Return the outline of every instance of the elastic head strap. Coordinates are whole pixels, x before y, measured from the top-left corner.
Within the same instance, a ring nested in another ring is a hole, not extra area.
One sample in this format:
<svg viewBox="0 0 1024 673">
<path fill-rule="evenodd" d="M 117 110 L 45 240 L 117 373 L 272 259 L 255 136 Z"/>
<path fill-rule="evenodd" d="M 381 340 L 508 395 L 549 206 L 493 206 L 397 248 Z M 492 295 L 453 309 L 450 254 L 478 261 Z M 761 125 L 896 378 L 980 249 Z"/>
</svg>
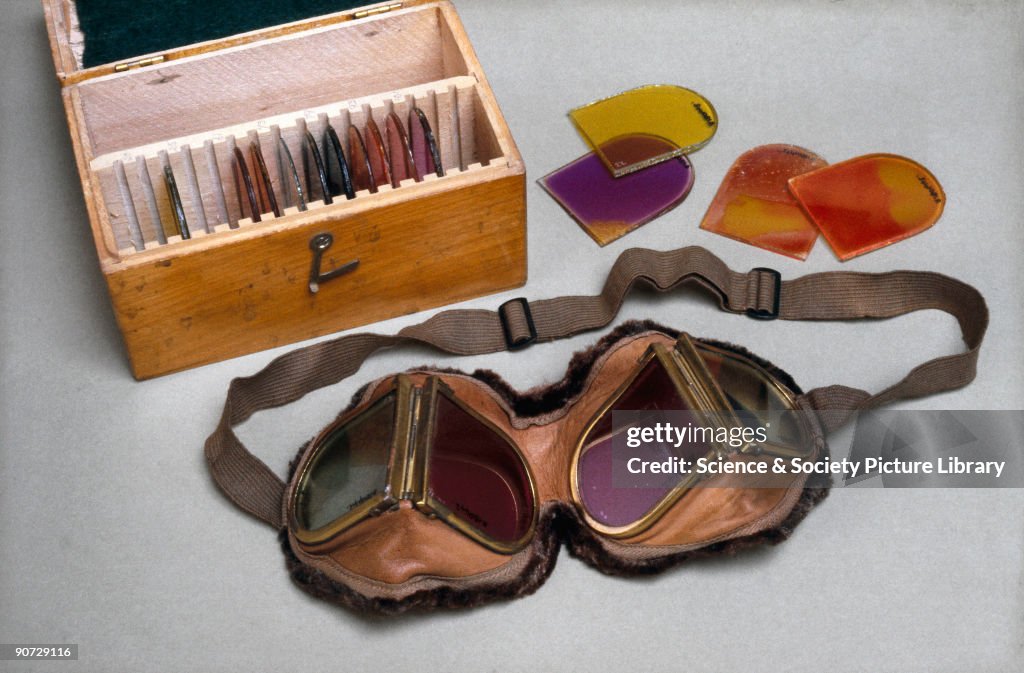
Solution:
<svg viewBox="0 0 1024 673">
<path fill-rule="evenodd" d="M 692 279 L 715 293 L 723 310 L 765 318 L 796 320 L 828 320 L 890 317 L 930 307 L 946 311 L 958 318 L 969 351 L 927 362 L 913 370 L 904 380 L 876 396 L 840 385 L 812 391 L 805 397 L 820 410 L 827 429 L 838 427 L 854 410 L 962 386 L 974 378 L 977 355 L 989 316 L 983 298 L 974 288 L 942 275 L 925 272 L 897 272 L 882 274 L 835 272 L 816 274 L 781 283 L 777 272 L 761 268 L 743 274 L 729 269 L 721 260 L 703 248 L 689 247 L 665 252 L 642 249 L 627 249 L 616 261 L 599 296 L 571 296 L 533 302 L 517 301 L 506 303 L 501 310 L 448 310 L 392 335 L 355 334 L 301 348 L 278 357 L 255 375 L 232 380 L 219 424 L 205 443 L 206 462 L 215 481 L 231 502 L 277 529 L 283 526 L 280 512 L 286 484 L 242 444 L 232 430 L 255 412 L 288 404 L 315 390 L 332 385 L 355 373 L 366 359 L 380 349 L 413 342 L 456 355 L 484 354 L 514 348 L 533 341 L 550 341 L 608 325 L 614 319 L 631 287 L 640 279 L 664 292 Z"/>
<path fill-rule="evenodd" d="M 791 320 L 836 320 L 889 318 L 920 310 L 935 309 L 949 313 L 957 319 L 968 351 L 959 354 L 936 358 L 918 366 L 899 382 L 874 395 L 858 389 L 837 385 L 810 390 L 804 397 L 816 411 L 826 431 L 832 431 L 846 423 L 857 411 L 881 406 L 900 399 L 910 399 L 962 387 L 975 378 L 977 360 L 989 318 L 988 310 L 983 297 L 974 287 L 952 278 L 933 272 L 895 271 L 877 274 L 846 272 L 829 272 L 810 275 L 781 283 L 779 318 Z"/>
</svg>

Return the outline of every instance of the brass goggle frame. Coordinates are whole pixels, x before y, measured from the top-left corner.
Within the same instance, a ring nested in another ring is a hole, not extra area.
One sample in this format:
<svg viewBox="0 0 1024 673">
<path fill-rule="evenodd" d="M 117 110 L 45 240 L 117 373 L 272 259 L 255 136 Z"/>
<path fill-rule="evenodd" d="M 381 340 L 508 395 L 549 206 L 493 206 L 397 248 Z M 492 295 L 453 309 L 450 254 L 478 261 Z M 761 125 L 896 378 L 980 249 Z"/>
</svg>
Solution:
<svg viewBox="0 0 1024 673">
<path fill-rule="evenodd" d="M 520 550 L 532 539 L 537 523 L 539 510 L 536 485 L 528 464 L 518 447 L 499 427 L 463 403 L 440 378 L 430 375 L 420 387 L 407 375 L 398 375 L 391 386 L 372 403 L 377 403 L 391 394 L 395 394 L 395 413 L 386 483 L 383 491 L 378 490 L 326 525 L 313 530 L 304 529 L 297 520 L 298 500 L 319 452 L 329 445 L 329 439 L 359 415 L 371 408 L 372 404 L 353 411 L 329 426 L 313 440 L 311 450 L 304 462 L 288 505 L 290 527 L 298 541 L 312 550 L 328 547 L 334 538 L 360 522 L 398 508 L 401 501 L 410 501 L 413 507 L 429 517 L 439 519 L 487 548 L 500 553 L 510 554 Z M 533 511 L 530 526 L 520 539 L 510 542 L 497 540 L 454 512 L 432 495 L 430 489 L 429 460 L 435 428 L 437 399 L 441 394 L 507 443 L 522 463 L 529 487 Z"/>
<path fill-rule="evenodd" d="M 600 407 L 585 427 L 576 444 L 570 466 L 570 488 L 573 502 L 589 527 L 611 538 L 628 538 L 646 531 L 706 475 L 692 473 L 685 475 L 656 505 L 637 521 L 623 526 L 610 526 L 597 520 L 587 512 L 579 487 L 579 463 L 593 428 L 605 417 L 652 360 L 657 360 L 665 370 L 680 397 L 690 408 L 686 410 L 706 425 L 725 429 L 742 428 L 743 424 L 722 388 L 711 373 L 699 350 L 704 350 L 740 364 L 777 392 L 792 412 L 797 412 L 794 394 L 773 376 L 752 360 L 727 350 L 696 341 L 686 333 L 681 333 L 672 350 L 659 343 L 652 344 L 640 358 L 632 373 Z M 814 447 L 809 440 L 810 434 L 797 413 L 805 446 L 797 447 L 771 442 L 745 442 L 738 448 L 714 441 L 709 443 L 711 448 L 704 458 L 722 460 L 734 455 L 763 455 L 786 458 L 805 458 L 813 453 Z M 621 431 L 613 427 L 612 434 Z"/>
</svg>

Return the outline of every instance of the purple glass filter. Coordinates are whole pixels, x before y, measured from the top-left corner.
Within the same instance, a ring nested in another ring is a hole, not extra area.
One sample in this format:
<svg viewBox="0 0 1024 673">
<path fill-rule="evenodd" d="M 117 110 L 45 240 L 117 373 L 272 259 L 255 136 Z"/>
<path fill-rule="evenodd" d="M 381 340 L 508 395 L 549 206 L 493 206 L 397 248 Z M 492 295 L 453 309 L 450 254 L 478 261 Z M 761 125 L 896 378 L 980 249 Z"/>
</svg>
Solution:
<svg viewBox="0 0 1024 673">
<path fill-rule="evenodd" d="M 597 155 L 590 153 L 551 173 L 539 181 L 542 186 L 580 225 L 599 245 L 604 246 L 675 207 L 686 197 L 694 183 L 694 171 L 688 159 L 684 156 L 665 161 L 639 171 L 617 178 L 613 177 Z"/>
</svg>

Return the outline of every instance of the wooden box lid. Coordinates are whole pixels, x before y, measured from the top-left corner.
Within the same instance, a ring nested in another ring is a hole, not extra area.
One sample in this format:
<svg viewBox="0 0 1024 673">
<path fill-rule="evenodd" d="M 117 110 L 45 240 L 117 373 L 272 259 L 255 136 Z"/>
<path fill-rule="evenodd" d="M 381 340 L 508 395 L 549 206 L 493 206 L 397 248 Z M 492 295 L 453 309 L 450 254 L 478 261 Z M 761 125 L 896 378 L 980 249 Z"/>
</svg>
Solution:
<svg viewBox="0 0 1024 673">
<path fill-rule="evenodd" d="M 76 0 L 42 0 L 49 38 L 57 75 L 62 85 L 71 85 L 90 79 L 139 67 L 172 61 L 340 23 L 372 17 L 384 13 L 425 4 L 433 0 L 404 0 L 400 2 L 388 1 L 360 6 L 357 0 L 339 0 L 335 2 L 340 11 L 230 34 L 191 44 L 178 45 L 172 29 L 167 30 L 166 48 L 140 54 L 128 54 L 114 62 L 83 66 L 86 38 L 81 28 Z M 132 5 L 134 14 L 144 10 L 140 6 L 146 3 L 136 1 Z"/>
</svg>

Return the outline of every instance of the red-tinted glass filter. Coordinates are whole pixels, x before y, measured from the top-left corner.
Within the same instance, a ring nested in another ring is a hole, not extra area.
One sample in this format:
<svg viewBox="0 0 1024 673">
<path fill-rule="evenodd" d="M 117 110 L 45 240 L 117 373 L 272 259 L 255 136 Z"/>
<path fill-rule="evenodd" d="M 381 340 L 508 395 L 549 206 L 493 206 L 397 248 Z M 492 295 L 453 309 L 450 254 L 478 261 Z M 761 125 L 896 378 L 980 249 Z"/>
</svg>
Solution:
<svg viewBox="0 0 1024 673">
<path fill-rule="evenodd" d="M 383 137 L 379 128 L 374 119 L 370 116 L 365 124 L 363 138 L 371 171 L 377 186 L 391 183 L 391 172 L 389 166 L 389 160 Z"/>
<path fill-rule="evenodd" d="M 246 207 L 248 207 L 249 216 L 252 221 L 257 223 L 261 221 L 256 192 L 251 175 L 242 152 L 236 145 L 234 152 L 233 172 L 236 190 L 236 194 L 242 218 L 246 217 Z"/>
<path fill-rule="evenodd" d="M 528 533 L 534 519 L 535 503 L 527 466 L 509 439 L 441 393 L 436 398 L 435 430 L 430 447 L 427 471 L 429 495 L 461 520 L 494 540 L 504 543 L 515 543 Z"/>
<path fill-rule="evenodd" d="M 361 135 L 356 127 L 350 125 L 348 129 L 349 151 L 349 164 L 352 184 L 355 191 L 368 190 L 372 193 L 377 192 L 377 180 L 369 160 L 366 146 Z"/>
<path fill-rule="evenodd" d="M 281 217 L 283 213 L 280 208 L 273 190 L 273 185 L 260 146 L 255 142 L 250 142 L 250 155 L 254 170 L 252 171 L 261 212 L 266 213 L 273 213 L 275 217 Z"/>
<path fill-rule="evenodd" d="M 391 172 L 391 183 L 394 188 L 398 188 L 403 180 L 410 178 L 416 178 L 413 153 L 410 147 L 408 135 L 405 130 L 403 122 L 393 111 L 386 119 L 386 136 Z"/>
<path fill-rule="evenodd" d="M 930 228 L 941 216 L 947 199 L 935 176 L 922 165 L 908 158 L 886 154 L 872 154 L 855 158 L 794 177 L 789 180 L 790 190 L 820 230 L 838 257 L 844 261 L 913 236 Z"/>
<path fill-rule="evenodd" d="M 409 135 L 411 148 L 413 155 L 417 181 L 421 181 L 427 173 L 433 173 L 440 177 L 444 176 L 440 153 L 433 132 L 426 114 L 420 108 L 411 108 L 409 115 Z"/>
</svg>

